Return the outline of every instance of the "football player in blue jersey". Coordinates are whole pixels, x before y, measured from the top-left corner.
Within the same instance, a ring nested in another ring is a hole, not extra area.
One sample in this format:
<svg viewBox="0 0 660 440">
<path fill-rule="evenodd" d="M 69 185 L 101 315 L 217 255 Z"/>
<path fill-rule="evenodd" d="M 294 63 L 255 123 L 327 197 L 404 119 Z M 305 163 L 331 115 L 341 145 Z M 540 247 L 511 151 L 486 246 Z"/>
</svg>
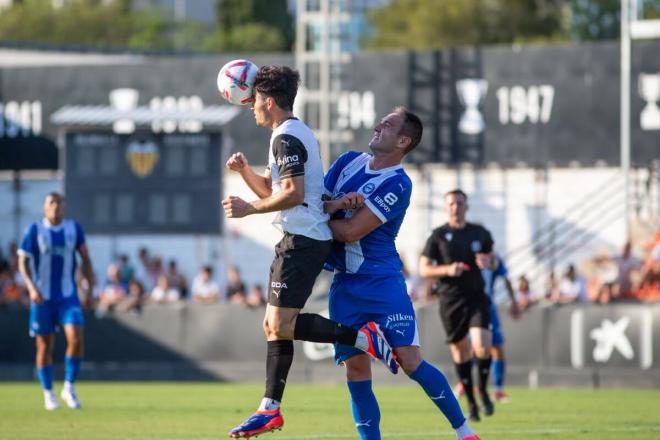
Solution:
<svg viewBox="0 0 660 440">
<path fill-rule="evenodd" d="M 53 390 L 53 359 L 54 333 L 57 325 L 63 327 L 67 343 L 65 359 L 65 380 L 61 395 L 70 408 L 77 409 L 81 407 L 74 385 L 79 371 L 83 352 L 83 333 L 84 319 L 78 296 L 75 273 L 77 265 L 76 254 L 81 258 L 81 272 L 90 286 L 94 286 L 94 275 L 82 227 L 75 221 L 64 218 L 64 199 L 59 193 L 51 192 L 45 197 L 44 208 L 45 217 L 39 222 L 34 222 L 27 228 L 18 251 L 19 257 L 19 268 L 28 289 L 31 302 L 30 313 L 30 334 L 36 338 L 36 368 L 44 393 L 45 408 L 52 411 L 60 406 Z"/>
<path fill-rule="evenodd" d="M 492 363 L 492 371 L 495 388 L 495 400 L 502 403 L 508 402 L 509 398 L 504 390 L 504 386 L 506 370 L 506 362 L 504 348 L 505 341 L 496 305 L 494 299 L 494 292 L 495 284 L 498 278 L 502 279 L 510 301 L 510 314 L 514 319 L 518 317 L 519 313 L 513 288 L 508 278 L 508 270 L 501 256 L 496 255 L 493 261 L 492 267 L 482 268 L 482 273 L 486 286 L 486 292 L 491 299 L 491 319 L 492 341 L 491 351 Z"/>
<path fill-rule="evenodd" d="M 401 272 L 402 264 L 395 246 L 395 240 L 410 202 L 412 184 L 401 164 L 402 159 L 420 143 L 423 128 L 420 119 L 408 110 L 398 107 L 376 124 L 373 137 L 369 144 L 372 153 L 348 152 L 339 157 L 327 173 L 325 179 L 326 195 L 331 199 L 325 203 L 326 212 L 332 215 L 329 223 L 334 240 L 326 268 L 335 272 L 330 292 L 330 318 L 343 324 L 358 328 L 369 322 L 376 322 L 393 350 L 398 363 L 407 375 L 418 383 L 449 421 L 459 439 L 478 439 L 468 424 L 444 374 L 421 357 L 415 313 Z M 373 391 L 370 358 L 358 349 L 345 345 L 335 344 L 335 360 L 346 365 L 346 375 L 355 424 L 361 439 L 380 439 L 380 410 Z"/>
</svg>

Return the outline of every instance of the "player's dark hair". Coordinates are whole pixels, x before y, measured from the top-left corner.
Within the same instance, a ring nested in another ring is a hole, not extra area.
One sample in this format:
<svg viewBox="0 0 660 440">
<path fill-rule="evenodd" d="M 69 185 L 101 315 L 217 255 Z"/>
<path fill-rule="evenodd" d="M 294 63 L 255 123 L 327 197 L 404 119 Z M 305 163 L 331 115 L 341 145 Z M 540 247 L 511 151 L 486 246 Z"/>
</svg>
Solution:
<svg viewBox="0 0 660 440">
<path fill-rule="evenodd" d="M 206 265 L 202 267 L 202 271 L 209 273 L 209 275 L 212 275 L 213 271 L 212 267 L 210 265 Z"/>
<path fill-rule="evenodd" d="M 293 106 L 300 80 L 300 76 L 298 71 L 287 66 L 262 66 L 258 71 L 255 79 L 254 90 L 274 99 L 276 103 L 281 109 L 291 111 Z"/>
<path fill-rule="evenodd" d="M 464 199 L 466 202 L 468 198 L 467 194 L 460 189 L 454 189 L 445 193 L 445 198 L 450 195 L 461 195 Z"/>
<path fill-rule="evenodd" d="M 411 141 L 409 146 L 405 150 L 404 154 L 406 154 L 413 150 L 420 142 L 423 134 L 423 125 L 419 117 L 415 114 L 402 106 L 393 108 L 393 112 L 400 114 L 404 117 L 404 122 L 398 134 L 404 136 L 409 137 Z"/>
<path fill-rule="evenodd" d="M 52 192 L 47 193 L 44 199 L 45 200 L 51 197 L 58 199 L 60 201 L 64 201 L 64 196 L 60 193 L 56 191 L 50 191 Z"/>
</svg>

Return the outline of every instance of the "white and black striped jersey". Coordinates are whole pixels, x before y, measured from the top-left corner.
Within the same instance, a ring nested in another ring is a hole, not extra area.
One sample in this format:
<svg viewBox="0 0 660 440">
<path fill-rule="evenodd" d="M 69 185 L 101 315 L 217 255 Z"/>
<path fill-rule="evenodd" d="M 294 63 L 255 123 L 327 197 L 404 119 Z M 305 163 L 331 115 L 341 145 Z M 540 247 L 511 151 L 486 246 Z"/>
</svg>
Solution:
<svg viewBox="0 0 660 440">
<path fill-rule="evenodd" d="M 271 173 L 273 193 L 279 192 L 281 188 L 281 179 L 304 175 L 304 203 L 300 205 L 279 212 L 273 223 L 277 227 L 284 232 L 301 235 L 318 240 L 330 240 L 332 235 L 327 223 L 329 218 L 323 209 L 324 175 L 318 142 L 310 128 L 296 118 L 289 118 L 273 130 L 270 142 L 268 165 Z"/>
</svg>

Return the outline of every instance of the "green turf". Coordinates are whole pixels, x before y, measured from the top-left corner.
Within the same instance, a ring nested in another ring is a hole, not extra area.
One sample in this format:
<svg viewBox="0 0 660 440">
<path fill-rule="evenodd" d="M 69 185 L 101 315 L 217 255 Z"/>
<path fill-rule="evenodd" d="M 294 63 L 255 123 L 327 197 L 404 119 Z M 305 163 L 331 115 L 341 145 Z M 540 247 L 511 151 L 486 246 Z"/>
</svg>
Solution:
<svg viewBox="0 0 660 440">
<path fill-rule="evenodd" d="M 37 383 L 0 383 L 0 439 L 88 440 L 93 439 L 190 439 L 205 440 L 226 438 L 225 433 L 249 414 L 260 400 L 262 385 L 230 385 L 206 383 L 97 383 L 81 382 L 77 389 L 85 408 L 77 412 L 64 407 L 49 413 L 43 409 L 42 395 Z M 607 440 L 660 439 L 660 391 L 655 390 L 519 389 L 510 389 L 511 403 L 498 405 L 494 416 L 473 425 L 483 440 L 579 439 Z M 316 439 L 356 439 L 345 387 L 290 385 L 286 391 L 284 412 L 286 423 L 283 432 L 262 435 L 259 440 Z M 377 395 L 381 404 L 383 438 L 400 439 L 454 439 L 453 432 L 421 390 L 413 386 L 377 387 Z"/>
</svg>

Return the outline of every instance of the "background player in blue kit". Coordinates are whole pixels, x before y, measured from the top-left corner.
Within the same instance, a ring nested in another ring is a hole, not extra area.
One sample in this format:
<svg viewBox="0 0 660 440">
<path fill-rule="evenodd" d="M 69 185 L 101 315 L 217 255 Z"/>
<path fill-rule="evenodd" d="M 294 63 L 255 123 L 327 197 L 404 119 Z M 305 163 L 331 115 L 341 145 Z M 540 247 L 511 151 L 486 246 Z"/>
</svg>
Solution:
<svg viewBox="0 0 660 440">
<path fill-rule="evenodd" d="M 81 272 L 90 286 L 94 286 L 94 274 L 85 241 L 85 235 L 81 225 L 72 220 L 64 218 L 64 199 L 59 193 L 53 192 L 46 196 L 43 209 L 45 216 L 41 221 L 32 223 L 26 231 L 19 250 L 19 269 L 25 281 L 31 299 L 30 318 L 30 333 L 36 338 L 36 366 L 38 376 L 44 391 L 45 409 L 54 410 L 59 406 L 53 387 L 53 359 L 54 333 L 56 325 L 63 326 L 67 342 L 65 361 L 65 380 L 61 395 L 70 408 L 76 409 L 81 407 L 74 385 L 80 366 L 83 350 L 83 331 L 84 320 L 76 286 L 76 252 L 81 257 Z"/>
<path fill-rule="evenodd" d="M 415 315 L 401 270 L 402 264 L 395 246 L 395 240 L 410 202 L 412 184 L 401 164 L 403 157 L 418 145 L 422 134 L 422 124 L 417 116 L 402 108 L 396 108 L 376 125 L 373 137 L 369 144 L 372 154 L 355 152 L 344 153 L 332 166 L 325 177 L 325 189 L 332 200 L 325 203 L 326 212 L 333 214 L 330 223 L 334 240 L 327 267 L 335 271 L 330 293 L 330 315 L 333 320 L 357 328 L 369 322 L 376 322 L 392 348 L 401 367 L 409 377 L 417 382 L 447 418 L 456 432 L 457 438 L 474 440 L 478 438 L 470 429 L 443 373 L 422 359 Z M 372 388 L 370 359 L 364 352 L 347 345 L 335 344 L 335 361 L 345 364 L 354 420 L 361 439 L 380 439 L 380 410 Z"/>
<path fill-rule="evenodd" d="M 505 341 L 496 305 L 494 299 L 494 294 L 495 284 L 498 278 L 502 279 L 511 303 L 510 310 L 511 316 L 516 319 L 519 315 L 515 296 L 513 288 L 508 278 L 508 270 L 501 256 L 496 255 L 493 261 L 494 267 L 482 269 L 482 273 L 486 286 L 486 292 L 491 299 L 491 319 L 492 341 L 491 351 L 492 361 L 492 371 L 495 388 L 495 400 L 504 403 L 510 401 L 504 389 L 506 369 L 506 362 L 504 348 Z"/>
</svg>

